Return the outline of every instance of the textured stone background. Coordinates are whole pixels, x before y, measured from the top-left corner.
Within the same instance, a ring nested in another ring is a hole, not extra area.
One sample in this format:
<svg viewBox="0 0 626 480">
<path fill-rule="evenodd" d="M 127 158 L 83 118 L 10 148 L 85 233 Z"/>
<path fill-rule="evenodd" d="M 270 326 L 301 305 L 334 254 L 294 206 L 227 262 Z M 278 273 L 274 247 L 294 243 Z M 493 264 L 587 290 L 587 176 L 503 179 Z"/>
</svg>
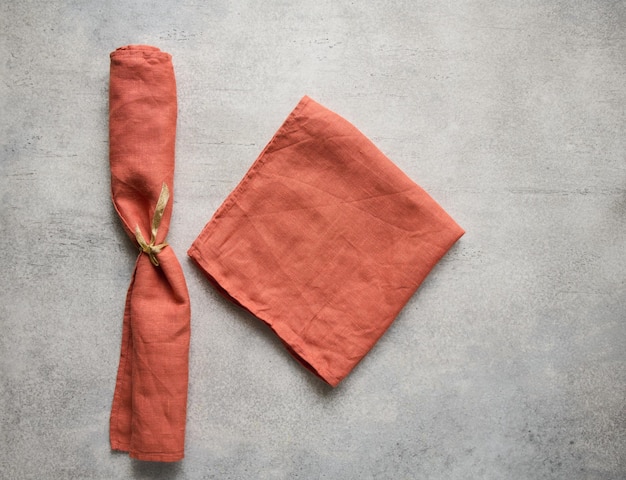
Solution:
<svg viewBox="0 0 626 480">
<path fill-rule="evenodd" d="M 4 1 L 0 6 L 0 258 L 3 264 L 0 285 L 0 478 L 171 479 L 624 479 L 626 471 L 626 2 L 602 0 L 316 1 L 51 1 Z M 298 365 L 263 325 L 219 297 L 186 257 L 185 250 L 304 93 L 350 120 L 445 208 L 468 232 L 435 269 L 373 351 L 337 389 L 329 388 Z M 141 463 L 109 451 L 107 425 L 119 353 L 124 299 L 136 252 L 124 234 L 109 199 L 107 100 L 109 51 L 129 43 L 149 43 L 173 54 L 179 94 L 175 212 L 169 238 L 184 267 L 192 300 L 192 343 L 186 460 L 172 465 Z"/>
</svg>

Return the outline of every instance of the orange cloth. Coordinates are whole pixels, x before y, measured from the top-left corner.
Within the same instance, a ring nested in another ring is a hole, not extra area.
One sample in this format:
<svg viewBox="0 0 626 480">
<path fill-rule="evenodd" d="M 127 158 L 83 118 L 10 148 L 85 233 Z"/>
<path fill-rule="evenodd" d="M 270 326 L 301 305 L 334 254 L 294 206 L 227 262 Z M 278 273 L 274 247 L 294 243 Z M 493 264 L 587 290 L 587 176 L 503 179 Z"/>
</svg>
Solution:
<svg viewBox="0 0 626 480">
<path fill-rule="evenodd" d="M 220 207 L 187 252 L 220 291 L 270 326 L 298 361 L 335 387 L 366 354 L 385 331 L 436 263 L 464 232 L 444 210 L 422 189 L 412 181 L 349 122 L 305 96 L 277 132 L 240 183 Z"/>
<path fill-rule="evenodd" d="M 188 359 L 190 328 L 190 306 L 187 288 L 181 267 L 171 247 L 167 246 L 155 256 L 160 266 L 154 266 L 147 254 L 139 253 L 127 296 L 123 324 L 121 356 L 110 420 L 110 446 L 116 450 L 128 451 L 133 458 L 152 461 L 176 461 L 183 458 L 188 384 Z M 163 184 L 173 193 L 174 156 L 177 110 L 176 84 L 170 55 L 150 46 L 134 45 L 121 48 L 111 53 L 110 86 L 110 155 L 112 200 L 127 232 L 134 242 L 137 225 L 147 242 L 151 236 L 152 220 Z M 170 196 L 154 244 L 164 243 L 168 231 L 173 202 Z"/>
</svg>

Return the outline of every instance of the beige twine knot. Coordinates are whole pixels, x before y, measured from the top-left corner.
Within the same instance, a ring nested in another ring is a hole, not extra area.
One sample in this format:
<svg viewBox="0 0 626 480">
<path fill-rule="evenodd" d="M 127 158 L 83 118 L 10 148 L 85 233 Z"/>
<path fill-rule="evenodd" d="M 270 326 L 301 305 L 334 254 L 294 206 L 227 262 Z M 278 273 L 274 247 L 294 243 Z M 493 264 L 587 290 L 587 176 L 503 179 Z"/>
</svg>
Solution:
<svg viewBox="0 0 626 480">
<path fill-rule="evenodd" d="M 163 183 L 152 221 L 151 236 L 150 243 L 147 243 L 140 230 L 138 224 L 135 229 L 135 236 L 142 252 L 146 253 L 149 257 L 151 262 L 154 266 L 160 266 L 156 256 L 166 247 L 169 246 L 167 242 L 156 244 L 155 245 L 157 233 L 159 227 L 167 204 L 169 199 L 169 190 L 166 184 Z"/>
</svg>

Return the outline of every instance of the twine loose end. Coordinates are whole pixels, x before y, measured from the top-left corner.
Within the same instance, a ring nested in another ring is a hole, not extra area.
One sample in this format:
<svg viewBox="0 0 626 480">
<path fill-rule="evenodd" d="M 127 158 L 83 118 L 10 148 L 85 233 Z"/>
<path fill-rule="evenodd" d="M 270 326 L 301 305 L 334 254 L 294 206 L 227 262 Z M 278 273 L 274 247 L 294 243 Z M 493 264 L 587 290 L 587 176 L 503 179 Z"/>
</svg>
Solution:
<svg viewBox="0 0 626 480">
<path fill-rule="evenodd" d="M 159 266 L 157 256 L 164 248 L 168 246 L 167 242 L 156 244 L 157 233 L 166 207 L 169 200 L 169 190 L 166 184 L 163 183 L 161 191 L 155 210 L 152 221 L 151 230 L 151 238 L 148 244 L 142 234 L 138 224 L 135 229 L 135 236 L 140 248 L 142 252 L 147 254 L 151 262 L 154 266 Z"/>
</svg>

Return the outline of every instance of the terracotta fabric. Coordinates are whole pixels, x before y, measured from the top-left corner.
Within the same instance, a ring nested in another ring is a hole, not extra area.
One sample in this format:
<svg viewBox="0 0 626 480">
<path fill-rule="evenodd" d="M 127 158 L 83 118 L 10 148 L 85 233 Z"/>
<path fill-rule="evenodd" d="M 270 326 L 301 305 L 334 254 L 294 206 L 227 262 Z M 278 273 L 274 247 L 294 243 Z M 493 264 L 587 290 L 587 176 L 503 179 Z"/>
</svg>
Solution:
<svg viewBox="0 0 626 480">
<path fill-rule="evenodd" d="M 133 458 L 152 461 L 176 461 L 183 458 L 188 384 L 188 357 L 190 333 L 190 306 L 187 288 L 181 267 L 171 247 L 167 246 L 157 256 L 159 266 L 153 266 L 147 254 L 139 253 L 127 295 L 123 324 L 121 355 L 110 420 L 110 441 L 112 449 L 128 451 Z M 163 183 L 170 189 L 170 197 L 157 233 L 156 243 L 165 242 L 172 212 L 175 141 L 177 112 L 176 84 L 170 55 L 150 46 L 134 45 L 121 48 L 111 53 L 110 84 L 110 159 L 112 200 L 127 232 L 135 243 L 135 227 L 139 227 L 145 239 L 150 239 L 152 219 Z"/>
<path fill-rule="evenodd" d="M 268 144 L 240 183 L 220 207 L 187 252 L 220 291 L 270 326 L 298 361 L 335 387 L 358 363 L 382 335 L 436 263 L 464 232 L 446 212 L 421 188 L 411 180 L 349 122 L 305 96 Z"/>
</svg>

